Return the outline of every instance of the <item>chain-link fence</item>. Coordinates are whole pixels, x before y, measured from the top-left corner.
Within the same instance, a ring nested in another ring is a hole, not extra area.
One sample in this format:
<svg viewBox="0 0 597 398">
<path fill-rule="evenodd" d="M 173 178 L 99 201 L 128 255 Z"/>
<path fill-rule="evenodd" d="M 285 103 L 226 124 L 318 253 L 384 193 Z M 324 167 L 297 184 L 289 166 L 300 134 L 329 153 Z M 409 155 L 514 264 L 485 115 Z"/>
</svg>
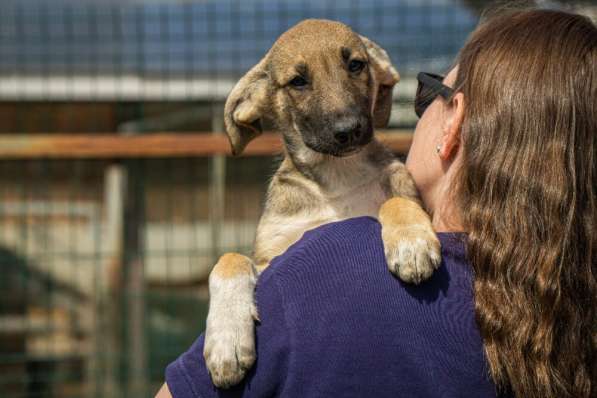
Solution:
<svg viewBox="0 0 597 398">
<path fill-rule="evenodd" d="M 385 47 L 402 75 L 390 124 L 393 129 L 410 130 L 416 121 L 412 107 L 416 71 L 445 72 L 467 35 L 477 23 L 479 10 L 488 1 L 428 0 L 296 0 L 276 1 L 254 0 L 2 0 L 0 8 L 0 397 L 85 397 L 150 396 L 163 381 L 163 368 L 189 345 L 205 325 L 207 297 L 206 276 L 220 254 L 227 251 L 250 252 L 267 182 L 275 169 L 275 145 L 264 143 L 256 155 L 232 160 L 222 151 L 222 102 L 239 76 L 262 57 L 278 35 L 300 20 L 313 17 L 340 20 Z M 592 1 L 574 2 L 575 8 L 595 17 L 597 8 Z"/>
</svg>

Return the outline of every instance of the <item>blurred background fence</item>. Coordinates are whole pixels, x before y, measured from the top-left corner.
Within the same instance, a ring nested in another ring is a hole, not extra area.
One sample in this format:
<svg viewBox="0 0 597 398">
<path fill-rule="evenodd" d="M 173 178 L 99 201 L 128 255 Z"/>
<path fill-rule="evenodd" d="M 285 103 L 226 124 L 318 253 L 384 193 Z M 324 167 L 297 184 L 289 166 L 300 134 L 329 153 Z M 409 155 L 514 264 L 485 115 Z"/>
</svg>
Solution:
<svg viewBox="0 0 597 398">
<path fill-rule="evenodd" d="M 412 106 L 416 71 L 445 72 L 488 1 L 430 0 L 296 0 L 276 1 L 254 0 L 1 0 L 0 15 L 0 397 L 114 397 L 151 396 L 163 381 L 164 367 L 191 344 L 204 327 L 208 298 L 205 278 L 221 253 L 228 251 L 250 252 L 267 182 L 274 170 L 281 143 L 276 135 L 268 133 L 253 143 L 244 158 L 230 159 L 222 121 L 223 100 L 239 76 L 262 57 L 278 35 L 302 19 L 313 17 L 341 20 L 386 48 L 403 77 L 396 89 L 390 128 L 382 137 L 399 155 L 408 151 L 410 132 L 416 121 Z M 597 10 L 594 0 L 548 4 L 569 7 L 595 17 Z"/>
</svg>

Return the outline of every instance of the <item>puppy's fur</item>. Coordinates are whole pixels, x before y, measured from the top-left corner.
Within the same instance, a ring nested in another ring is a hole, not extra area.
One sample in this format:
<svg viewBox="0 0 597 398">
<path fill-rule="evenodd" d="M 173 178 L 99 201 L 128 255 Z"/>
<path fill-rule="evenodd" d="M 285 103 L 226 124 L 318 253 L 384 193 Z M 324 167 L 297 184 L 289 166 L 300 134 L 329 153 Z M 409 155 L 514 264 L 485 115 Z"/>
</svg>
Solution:
<svg viewBox="0 0 597 398">
<path fill-rule="evenodd" d="M 263 59 L 240 80 L 230 94 L 225 107 L 225 123 L 234 154 L 240 154 L 249 141 L 261 133 L 262 122 L 267 119 L 282 133 L 285 145 L 284 159 L 270 183 L 264 212 L 258 225 L 253 260 L 238 254 L 223 255 L 210 274 L 210 306 L 207 324 L 204 355 L 214 384 L 225 387 L 238 383 L 255 360 L 254 323 L 258 315 L 252 298 L 257 274 L 266 267 L 272 258 L 282 253 L 308 230 L 329 222 L 365 215 L 379 217 L 387 262 L 391 271 L 405 281 L 416 283 L 430 276 L 440 260 L 439 245 L 428 216 L 421 208 L 416 189 L 404 166 L 373 137 L 373 127 L 386 127 L 390 115 L 392 88 L 400 79 L 384 50 L 341 23 L 322 20 L 305 20 L 282 35 Z"/>
</svg>

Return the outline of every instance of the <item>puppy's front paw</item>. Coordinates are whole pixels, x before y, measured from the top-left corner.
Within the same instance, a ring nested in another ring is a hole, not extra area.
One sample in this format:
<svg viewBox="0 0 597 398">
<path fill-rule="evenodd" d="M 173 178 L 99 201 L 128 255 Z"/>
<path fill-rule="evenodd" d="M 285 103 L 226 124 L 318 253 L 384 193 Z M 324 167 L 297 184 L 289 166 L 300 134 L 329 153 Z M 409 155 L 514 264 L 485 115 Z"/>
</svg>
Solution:
<svg viewBox="0 0 597 398">
<path fill-rule="evenodd" d="M 388 266 L 391 272 L 405 282 L 417 284 L 430 277 L 435 269 L 439 266 L 441 259 L 440 244 L 431 226 L 421 225 L 410 225 L 388 226 L 382 224 L 382 237 L 384 245 L 384 250 Z"/>
<path fill-rule="evenodd" d="M 227 388 L 239 383 L 253 364 L 256 357 L 254 331 L 254 320 L 258 319 L 255 306 L 233 305 L 226 311 L 210 311 L 205 334 L 204 357 L 214 385 L 221 388 Z"/>
<path fill-rule="evenodd" d="M 257 311 L 254 301 L 254 290 L 256 282 L 256 276 L 253 270 L 252 261 L 247 257 L 235 254 L 227 254 L 222 257 L 210 275 L 209 280 L 210 302 L 205 334 L 204 353 L 207 368 L 215 386 L 225 388 L 238 384 L 244 377 L 246 372 L 253 365 L 256 355 L 255 348 L 254 321 L 258 319 Z"/>
</svg>

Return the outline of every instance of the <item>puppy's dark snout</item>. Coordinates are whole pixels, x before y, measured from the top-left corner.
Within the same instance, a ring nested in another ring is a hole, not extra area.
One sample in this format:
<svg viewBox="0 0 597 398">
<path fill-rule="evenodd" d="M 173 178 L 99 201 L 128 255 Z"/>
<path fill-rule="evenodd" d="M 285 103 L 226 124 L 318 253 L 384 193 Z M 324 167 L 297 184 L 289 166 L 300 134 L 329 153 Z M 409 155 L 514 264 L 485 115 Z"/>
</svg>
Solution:
<svg viewBox="0 0 597 398">
<path fill-rule="evenodd" d="M 358 142 L 361 137 L 362 133 L 362 127 L 359 121 L 355 118 L 343 118 L 335 123 L 334 130 L 334 138 L 337 143 L 343 146 L 348 146 Z"/>
</svg>

